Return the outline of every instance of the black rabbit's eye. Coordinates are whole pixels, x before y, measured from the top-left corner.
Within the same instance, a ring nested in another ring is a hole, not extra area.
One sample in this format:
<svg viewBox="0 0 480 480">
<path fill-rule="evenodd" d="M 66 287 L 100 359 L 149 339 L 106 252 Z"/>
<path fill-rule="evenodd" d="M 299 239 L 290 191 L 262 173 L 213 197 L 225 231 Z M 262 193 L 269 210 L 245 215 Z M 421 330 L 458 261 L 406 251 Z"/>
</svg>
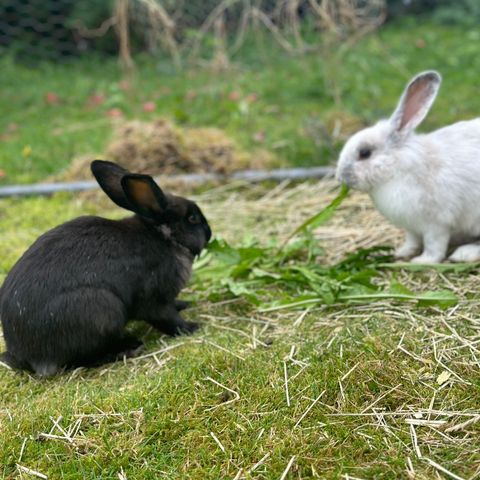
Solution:
<svg viewBox="0 0 480 480">
<path fill-rule="evenodd" d="M 188 222 L 195 225 L 200 223 L 200 219 L 198 215 L 193 214 L 189 216 L 187 220 L 188 220 Z"/>
<path fill-rule="evenodd" d="M 372 153 L 372 149 L 367 147 L 366 147 L 359 149 L 359 159 L 362 160 L 368 159 L 371 155 Z"/>
</svg>

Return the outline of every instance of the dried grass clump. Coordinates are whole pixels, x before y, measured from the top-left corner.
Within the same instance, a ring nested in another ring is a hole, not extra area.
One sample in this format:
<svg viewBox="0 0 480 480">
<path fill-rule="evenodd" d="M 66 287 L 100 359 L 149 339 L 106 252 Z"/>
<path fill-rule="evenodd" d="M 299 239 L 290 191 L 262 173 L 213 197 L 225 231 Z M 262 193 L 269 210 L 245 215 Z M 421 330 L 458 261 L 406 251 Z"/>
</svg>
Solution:
<svg viewBox="0 0 480 480">
<path fill-rule="evenodd" d="M 173 124 L 166 120 L 161 119 L 154 122 L 147 122 L 135 120 L 120 125 L 114 133 L 111 141 L 106 150 L 106 157 L 115 161 L 133 171 L 155 173 L 170 173 L 180 170 L 185 171 L 189 165 L 186 159 L 187 155 L 183 147 L 180 136 Z"/>
<path fill-rule="evenodd" d="M 221 173 L 228 173 L 234 171 L 245 169 L 259 169 L 271 166 L 275 163 L 275 159 L 272 153 L 266 150 L 258 149 L 251 153 L 246 152 L 241 150 L 232 139 L 225 134 L 221 129 L 215 128 L 192 128 L 182 132 L 182 141 L 186 150 L 190 164 L 198 167 L 198 170 L 191 171 L 207 171 Z"/>
<path fill-rule="evenodd" d="M 266 151 L 257 151 L 250 154 L 241 150 L 235 142 L 220 129 L 216 128 L 194 128 L 182 129 L 164 118 L 153 122 L 148 122 L 136 120 L 127 122 L 119 126 L 114 133 L 105 153 L 105 158 L 115 161 L 129 170 L 140 173 L 144 172 L 154 175 L 163 175 L 187 173 L 199 173 L 203 172 L 223 174 L 238 170 L 250 168 L 260 168 L 274 164 L 274 155 Z M 90 179 L 90 173 L 89 166 L 92 156 L 83 156 L 74 160 L 70 167 L 61 176 L 62 180 Z"/>
<path fill-rule="evenodd" d="M 197 128 L 183 133 L 181 140 L 188 159 L 189 167 L 194 170 L 204 171 L 208 171 L 213 168 L 214 171 L 224 172 L 229 169 L 228 166 L 233 165 L 239 161 L 241 156 L 237 151 L 234 143 L 222 130 L 215 128 Z"/>
</svg>

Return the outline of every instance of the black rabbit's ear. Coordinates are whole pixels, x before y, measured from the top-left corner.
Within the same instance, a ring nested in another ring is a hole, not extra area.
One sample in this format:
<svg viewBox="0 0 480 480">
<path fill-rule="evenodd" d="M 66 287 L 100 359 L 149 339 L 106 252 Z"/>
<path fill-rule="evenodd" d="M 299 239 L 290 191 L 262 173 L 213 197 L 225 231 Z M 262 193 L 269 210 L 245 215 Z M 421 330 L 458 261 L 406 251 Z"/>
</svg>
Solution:
<svg viewBox="0 0 480 480">
<path fill-rule="evenodd" d="M 136 174 L 127 174 L 122 178 L 121 183 L 126 197 L 131 206 L 130 207 L 131 210 L 145 217 L 153 218 L 164 212 L 168 204 L 168 199 L 152 178 L 148 175 Z"/>
<path fill-rule="evenodd" d="M 124 209 L 132 210 L 132 207 L 125 195 L 121 182 L 122 178 L 129 173 L 127 170 L 112 162 L 99 160 L 96 160 L 91 163 L 91 170 L 97 181 L 100 186 L 113 202 Z"/>
</svg>

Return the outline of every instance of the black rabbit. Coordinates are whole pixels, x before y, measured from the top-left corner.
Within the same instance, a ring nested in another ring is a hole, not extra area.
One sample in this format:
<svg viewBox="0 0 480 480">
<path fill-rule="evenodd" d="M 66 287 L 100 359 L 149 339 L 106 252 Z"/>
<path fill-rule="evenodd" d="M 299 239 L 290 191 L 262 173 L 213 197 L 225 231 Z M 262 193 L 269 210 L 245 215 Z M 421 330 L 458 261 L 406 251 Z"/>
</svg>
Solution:
<svg viewBox="0 0 480 480">
<path fill-rule="evenodd" d="M 128 319 L 144 320 L 163 332 L 172 335 L 197 330 L 197 324 L 185 321 L 178 312 L 188 305 L 175 299 L 190 277 L 193 259 L 207 244 L 211 236 L 211 230 L 199 207 L 192 201 L 163 192 L 149 175 L 131 173 L 114 163 L 96 160 L 91 165 L 92 172 L 103 190 L 117 205 L 134 212 L 134 216 L 119 220 L 113 220 L 92 216 L 80 217 L 65 223 L 43 234 L 24 254 L 8 274 L 0 291 L 0 313 L 7 349 L 2 360 L 14 368 L 30 370 L 42 376 L 54 375 L 64 368 L 99 365 L 132 354 L 142 343 L 124 331 Z"/>
</svg>

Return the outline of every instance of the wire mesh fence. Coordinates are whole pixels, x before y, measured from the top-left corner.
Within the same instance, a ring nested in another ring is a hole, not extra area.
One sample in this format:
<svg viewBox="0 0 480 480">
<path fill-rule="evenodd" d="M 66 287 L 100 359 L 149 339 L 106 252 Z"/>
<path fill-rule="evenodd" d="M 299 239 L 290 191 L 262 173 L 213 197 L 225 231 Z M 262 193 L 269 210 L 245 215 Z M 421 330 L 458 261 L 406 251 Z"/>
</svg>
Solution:
<svg viewBox="0 0 480 480">
<path fill-rule="evenodd" d="M 85 0 L 81 2 L 74 0 L 3 0 L 0 5 L 0 52 L 22 60 L 61 60 L 89 53 L 108 55 L 119 54 L 125 67 L 133 67 L 136 55 L 142 53 L 173 60 L 177 66 L 206 59 L 220 66 L 228 66 L 231 58 L 250 40 L 262 36 L 290 54 L 301 54 L 317 48 L 324 37 L 355 39 L 380 25 L 386 17 L 385 0 Z"/>
</svg>

